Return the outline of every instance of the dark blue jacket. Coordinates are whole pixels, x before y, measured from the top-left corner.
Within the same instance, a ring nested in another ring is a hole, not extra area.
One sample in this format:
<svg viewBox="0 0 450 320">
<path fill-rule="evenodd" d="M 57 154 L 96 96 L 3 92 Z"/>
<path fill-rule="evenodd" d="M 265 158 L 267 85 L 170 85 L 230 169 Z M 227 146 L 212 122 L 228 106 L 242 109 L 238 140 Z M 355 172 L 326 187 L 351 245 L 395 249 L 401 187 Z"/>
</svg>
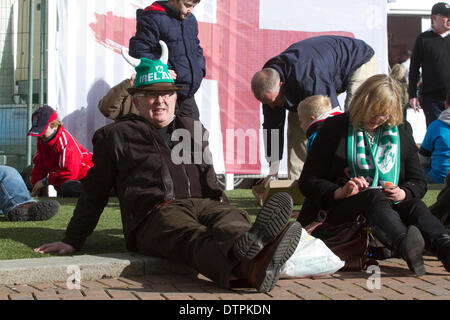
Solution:
<svg viewBox="0 0 450 320">
<path fill-rule="evenodd" d="M 159 40 L 163 40 L 167 45 L 169 50 L 169 69 L 173 69 L 177 74 L 176 84 L 185 88 L 177 93 L 182 96 L 189 97 L 194 95 L 200 86 L 202 79 L 206 75 L 205 66 L 205 60 L 198 36 L 198 24 L 194 15 L 189 15 L 186 19 L 182 20 L 179 18 L 180 14 L 179 10 L 167 6 L 167 2 L 157 1 L 150 6 L 143 10 L 141 9 L 137 10 L 137 26 L 136 35 L 130 39 L 129 48 L 129 54 L 135 58 L 139 58 L 143 57 L 154 60 L 159 60 L 161 53 L 161 49 L 159 44 Z"/>
<path fill-rule="evenodd" d="M 281 89 L 287 104 L 283 107 L 276 107 L 272 109 L 267 105 L 263 105 L 264 121 L 263 128 L 268 130 L 268 144 L 266 150 L 271 150 L 270 141 L 270 129 L 280 129 L 279 139 L 279 159 L 282 158 L 284 139 L 284 129 L 286 109 L 295 112 L 299 103 L 307 97 L 315 95 L 324 95 L 329 96 L 333 107 L 339 106 L 337 95 L 346 91 L 348 82 L 355 71 L 371 59 L 374 54 L 374 50 L 362 40 L 339 36 L 318 36 L 294 43 L 279 55 L 270 59 L 262 68 L 272 68 L 277 70 L 283 83 Z"/>
</svg>

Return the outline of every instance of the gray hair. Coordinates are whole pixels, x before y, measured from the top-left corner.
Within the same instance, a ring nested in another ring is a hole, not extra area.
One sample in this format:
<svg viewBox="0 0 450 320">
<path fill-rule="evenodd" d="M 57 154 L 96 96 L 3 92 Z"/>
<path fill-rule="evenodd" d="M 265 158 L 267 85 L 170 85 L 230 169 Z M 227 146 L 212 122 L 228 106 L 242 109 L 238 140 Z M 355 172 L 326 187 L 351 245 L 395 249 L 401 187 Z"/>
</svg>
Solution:
<svg viewBox="0 0 450 320">
<path fill-rule="evenodd" d="M 280 75 L 275 69 L 271 68 L 266 68 L 256 72 L 251 81 L 251 88 L 254 95 L 257 100 L 262 100 L 265 94 L 269 92 L 275 92 L 279 87 L 280 79 Z"/>
</svg>

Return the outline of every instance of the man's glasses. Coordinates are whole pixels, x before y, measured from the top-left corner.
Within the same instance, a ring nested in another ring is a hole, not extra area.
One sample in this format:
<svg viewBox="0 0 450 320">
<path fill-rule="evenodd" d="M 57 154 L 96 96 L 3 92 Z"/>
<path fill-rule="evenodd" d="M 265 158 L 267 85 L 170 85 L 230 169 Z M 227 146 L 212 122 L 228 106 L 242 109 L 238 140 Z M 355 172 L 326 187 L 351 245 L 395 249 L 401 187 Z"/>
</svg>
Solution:
<svg viewBox="0 0 450 320">
<path fill-rule="evenodd" d="M 153 100 L 158 98 L 159 97 L 164 98 L 162 99 L 167 99 L 173 96 L 175 92 L 174 91 L 170 91 L 168 92 L 154 92 L 138 93 L 133 96 L 136 97 L 145 97 Z"/>
</svg>

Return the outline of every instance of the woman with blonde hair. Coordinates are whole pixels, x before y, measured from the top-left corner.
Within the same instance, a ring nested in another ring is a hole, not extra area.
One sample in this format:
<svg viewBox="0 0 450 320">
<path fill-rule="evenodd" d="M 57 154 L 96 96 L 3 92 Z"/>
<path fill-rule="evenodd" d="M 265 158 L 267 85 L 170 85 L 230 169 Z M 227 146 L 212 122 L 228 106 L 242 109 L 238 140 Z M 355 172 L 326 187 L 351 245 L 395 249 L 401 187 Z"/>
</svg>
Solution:
<svg viewBox="0 0 450 320">
<path fill-rule="evenodd" d="M 419 163 L 416 144 L 407 129 L 408 123 L 403 123 L 400 90 L 396 81 L 387 75 L 375 75 L 364 82 L 358 89 L 346 113 L 327 119 L 318 134 L 310 150 L 302 173 L 299 180 L 299 188 L 306 198 L 298 219 L 304 226 L 315 220 L 318 210 L 322 209 L 328 212 L 326 222 L 337 225 L 346 222 L 353 221 L 360 215 L 364 216 L 369 227 L 376 238 L 406 261 L 411 271 L 418 275 L 423 275 L 425 271 L 422 254 L 425 247 L 436 254 L 443 263 L 446 270 L 450 272 L 450 238 L 444 226 L 430 212 L 422 200 L 427 188 Z"/>
</svg>

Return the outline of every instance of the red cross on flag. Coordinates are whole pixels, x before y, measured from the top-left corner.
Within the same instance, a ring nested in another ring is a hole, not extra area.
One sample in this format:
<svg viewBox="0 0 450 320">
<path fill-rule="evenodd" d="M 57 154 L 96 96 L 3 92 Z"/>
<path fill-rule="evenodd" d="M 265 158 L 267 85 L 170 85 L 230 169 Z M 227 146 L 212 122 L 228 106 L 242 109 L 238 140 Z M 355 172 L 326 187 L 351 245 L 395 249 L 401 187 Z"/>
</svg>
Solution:
<svg viewBox="0 0 450 320">
<path fill-rule="evenodd" d="M 387 72 L 386 0 L 323 0 L 319 2 L 307 0 L 202 0 L 194 11 L 199 23 L 199 36 L 206 60 L 207 73 L 196 96 L 202 122 L 210 133 L 210 145 L 217 173 L 254 174 L 267 174 L 268 168 L 264 155 L 261 109 L 259 102 L 253 97 L 250 87 L 250 81 L 254 73 L 260 69 L 268 59 L 278 54 L 295 42 L 311 37 L 325 34 L 350 36 L 364 40 L 375 49 L 381 73 Z M 140 0 L 82 0 L 76 1 L 58 0 L 59 32 L 49 37 L 57 47 L 55 73 L 49 75 L 49 88 L 49 101 L 55 101 L 66 125 L 82 144 L 90 148 L 92 133 L 107 122 L 97 110 L 97 103 L 109 89 L 131 75 L 134 71 L 120 56 L 120 46 L 128 47 L 129 38 L 134 35 L 136 24 L 135 9 L 147 7 L 152 2 Z M 282 164 L 281 173 L 286 172 L 286 165 Z"/>
</svg>

